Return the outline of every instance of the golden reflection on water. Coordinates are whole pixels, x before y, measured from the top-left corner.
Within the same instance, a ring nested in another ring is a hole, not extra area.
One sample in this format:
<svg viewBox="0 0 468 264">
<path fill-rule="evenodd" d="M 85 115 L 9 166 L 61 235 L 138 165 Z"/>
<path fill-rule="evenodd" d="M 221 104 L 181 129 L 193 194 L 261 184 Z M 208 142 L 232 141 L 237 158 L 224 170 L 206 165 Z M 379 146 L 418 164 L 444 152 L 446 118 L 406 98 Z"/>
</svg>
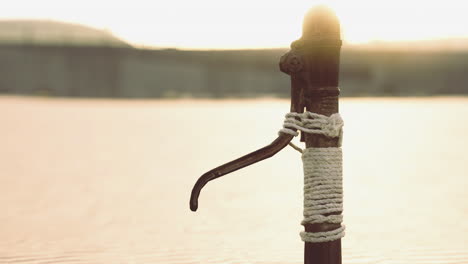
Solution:
<svg viewBox="0 0 468 264">
<path fill-rule="evenodd" d="M 270 159 L 209 183 L 201 194 L 199 212 L 189 212 L 188 201 L 191 188 L 197 178 L 206 170 L 270 143 L 274 138 L 289 107 L 287 100 L 149 101 L 80 100 L 1 97 L 0 102 L 0 173 L 0 263 L 302 263 L 303 245 L 299 237 L 302 208 L 302 168 L 299 154 L 289 147 Z M 467 167 L 468 161 L 468 98 L 342 99 L 340 109 L 345 122 L 344 155 L 345 220 L 347 234 L 343 241 L 343 263 L 468 263 L 468 201 L 466 191 L 468 187 Z"/>
</svg>

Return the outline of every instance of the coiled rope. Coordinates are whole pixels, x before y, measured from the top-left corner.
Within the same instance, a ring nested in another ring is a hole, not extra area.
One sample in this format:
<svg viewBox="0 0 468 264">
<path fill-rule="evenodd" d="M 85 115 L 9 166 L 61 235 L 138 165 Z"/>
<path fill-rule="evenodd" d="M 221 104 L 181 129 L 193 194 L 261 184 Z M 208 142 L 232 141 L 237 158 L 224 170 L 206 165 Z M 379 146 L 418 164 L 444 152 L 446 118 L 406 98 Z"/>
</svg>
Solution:
<svg viewBox="0 0 468 264">
<path fill-rule="evenodd" d="M 341 224 L 343 219 L 342 213 L 343 209 L 342 159 L 342 152 L 341 147 L 329 147 L 331 148 L 307 148 L 301 151 L 304 171 L 304 208 L 302 225 L 321 223 L 326 223 Z M 324 135 L 332 138 L 339 137 L 339 146 L 341 145 L 343 121 L 338 113 L 331 115 L 330 117 L 310 112 L 303 113 L 287 113 L 283 126 L 280 132 L 296 136 L 299 134 L 296 129 L 305 133 L 318 134 Z M 306 242 L 316 243 L 332 241 L 342 238 L 345 234 L 345 226 L 341 225 L 340 227 L 334 230 L 322 232 L 301 232 L 301 239 Z"/>
</svg>

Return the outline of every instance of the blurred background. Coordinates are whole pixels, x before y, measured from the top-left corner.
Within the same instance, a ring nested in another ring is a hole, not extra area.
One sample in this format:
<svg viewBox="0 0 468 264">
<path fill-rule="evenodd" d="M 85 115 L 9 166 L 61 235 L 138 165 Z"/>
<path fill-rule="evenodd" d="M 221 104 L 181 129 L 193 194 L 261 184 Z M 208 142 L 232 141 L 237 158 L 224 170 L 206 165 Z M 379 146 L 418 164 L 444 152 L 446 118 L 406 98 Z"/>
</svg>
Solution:
<svg viewBox="0 0 468 264">
<path fill-rule="evenodd" d="M 468 166 L 468 97 L 468 5 L 460 0 L 430 1 L 304 1 L 167 1 L 37 1 L 17 0 L 2 4 L 0 13 L 0 263 L 303 263 L 303 244 L 300 238 L 302 211 L 302 164 L 298 153 L 288 147 L 272 158 L 208 184 L 201 194 L 199 212 L 189 212 L 188 202 L 191 189 L 197 178 L 208 170 L 268 144 L 275 138 L 289 107 L 290 80 L 278 67 L 279 58 L 288 50 L 289 44 L 300 37 L 303 16 L 313 5 L 326 4 L 335 10 L 341 22 L 343 44 L 340 73 L 340 112 L 345 121 L 344 156 L 345 223 L 348 232 L 343 241 L 343 263 L 468 263 Z"/>
<path fill-rule="evenodd" d="M 158 98 L 197 97 L 206 98 L 289 97 L 289 77 L 278 72 L 278 60 L 292 41 L 300 37 L 302 16 L 315 2 L 299 1 L 286 5 L 261 1 L 250 3 L 243 1 L 228 4 L 215 1 L 203 1 L 195 3 L 180 1 L 166 3 L 138 1 L 113 3 L 108 1 L 86 1 L 72 4 L 49 0 L 43 3 L 16 1 L 3 7 L 0 16 L 0 93 L 7 94 L 38 95 L 69 97 Z M 404 1 L 377 3 L 371 1 L 325 2 L 335 9 L 341 20 L 344 44 L 342 53 L 341 82 L 343 96 L 395 96 L 462 95 L 468 93 L 466 68 L 468 63 L 468 21 L 464 13 L 467 7 L 461 1 L 453 0 L 448 2 L 436 1 L 423 3 Z"/>
</svg>

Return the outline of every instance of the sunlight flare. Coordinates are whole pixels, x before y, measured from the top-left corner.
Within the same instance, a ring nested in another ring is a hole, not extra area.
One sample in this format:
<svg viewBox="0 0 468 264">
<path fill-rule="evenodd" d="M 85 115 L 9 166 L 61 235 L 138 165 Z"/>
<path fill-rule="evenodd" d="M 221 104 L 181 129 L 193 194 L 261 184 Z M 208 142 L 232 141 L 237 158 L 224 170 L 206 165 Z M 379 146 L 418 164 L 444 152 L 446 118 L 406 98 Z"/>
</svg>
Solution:
<svg viewBox="0 0 468 264">
<path fill-rule="evenodd" d="M 263 0 L 253 1 L 241 0 L 230 2 L 210 0 L 192 1 L 154 1 L 150 2 L 141 0 L 115 2 L 109 0 L 97 1 L 85 0 L 75 3 L 53 0 L 45 0 L 40 2 L 24 3 L 28 1 L 17 0 L 11 2 L 0 10 L 0 19 L 23 18 L 51 19 L 79 23 L 107 30 L 137 46 L 222 49 L 227 48 L 267 48 L 288 46 L 288 40 L 301 36 L 298 26 L 301 22 L 304 14 L 309 8 L 318 4 L 328 5 L 335 10 L 342 23 L 343 40 L 349 43 L 361 43 L 373 41 L 398 41 L 468 37 L 468 18 L 465 14 L 468 4 L 464 1 L 455 0 L 437 1 L 407 1 L 403 0 L 383 1 L 361 0 L 346 1 L 338 0 L 323 0 L 317 1 L 299 0 L 286 3 Z"/>
</svg>

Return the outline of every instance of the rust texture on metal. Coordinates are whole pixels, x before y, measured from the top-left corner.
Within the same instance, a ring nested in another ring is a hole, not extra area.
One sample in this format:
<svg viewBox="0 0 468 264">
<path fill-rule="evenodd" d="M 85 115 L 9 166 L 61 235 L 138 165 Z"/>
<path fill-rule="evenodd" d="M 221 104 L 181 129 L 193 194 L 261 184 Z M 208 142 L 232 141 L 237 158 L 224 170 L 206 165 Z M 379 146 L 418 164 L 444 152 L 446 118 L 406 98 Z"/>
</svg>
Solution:
<svg viewBox="0 0 468 264">
<path fill-rule="evenodd" d="M 204 186 L 210 181 L 235 171 L 248 166 L 255 163 L 268 158 L 274 155 L 289 144 L 294 136 L 284 134 L 280 134 L 272 143 L 267 146 L 227 163 L 213 169 L 203 174 L 196 182 L 192 190 L 189 204 L 192 211 L 196 211 L 198 208 L 198 199 L 201 191 Z"/>
<path fill-rule="evenodd" d="M 342 43 L 340 35 L 340 24 L 334 12 L 325 6 L 319 6 L 310 10 L 304 18 L 302 37 L 291 44 L 291 50 L 281 57 L 279 64 L 281 71 L 289 75 L 291 79 L 291 102 L 290 111 L 300 113 L 307 111 L 328 116 L 338 112 L 338 99 L 340 91 L 338 87 L 339 74 L 340 52 Z M 280 134 L 277 139 L 267 146 L 237 159 L 222 165 L 207 172 L 200 177 L 193 188 L 190 199 L 190 209 L 195 212 L 198 207 L 198 198 L 203 187 L 210 181 L 270 157 L 286 147 L 293 137 L 285 134 Z M 322 243 L 305 243 L 304 260 L 305 264 L 341 264 L 341 239 Z M 306 148 L 313 147 L 317 148 L 338 147 L 338 139 L 316 134 L 301 133 L 301 141 L 305 142 Z M 338 228 L 340 224 L 305 224 L 305 231 L 310 232 L 328 231 Z"/>
<path fill-rule="evenodd" d="M 334 12 L 325 7 L 317 7 L 309 11 L 304 20 L 302 38 L 292 43 L 291 50 L 303 58 L 304 64 L 302 71 L 291 74 L 292 86 L 297 85 L 302 87 L 303 91 L 303 100 L 305 110 L 311 112 L 329 116 L 339 111 L 338 99 L 340 91 L 338 87 L 339 75 L 340 52 L 342 43 L 340 35 L 340 24 Z M 341 263 L 341 239 L 335 241 L 320 243 L 305 243 L 304 260 L 305 264 L 337 264 Z M 338 147 L 338 138 L 331 138 L 321 135 L 304 133 L 303 138 L 307 148 L 313 147 L 317 148 Z M 341 226 L 338 224 L 330 224 L 322 223 L 320 224 L 305 224 L 305 231 L 310 232 L 317 232 L 333 230 Z"/>
</svg>

